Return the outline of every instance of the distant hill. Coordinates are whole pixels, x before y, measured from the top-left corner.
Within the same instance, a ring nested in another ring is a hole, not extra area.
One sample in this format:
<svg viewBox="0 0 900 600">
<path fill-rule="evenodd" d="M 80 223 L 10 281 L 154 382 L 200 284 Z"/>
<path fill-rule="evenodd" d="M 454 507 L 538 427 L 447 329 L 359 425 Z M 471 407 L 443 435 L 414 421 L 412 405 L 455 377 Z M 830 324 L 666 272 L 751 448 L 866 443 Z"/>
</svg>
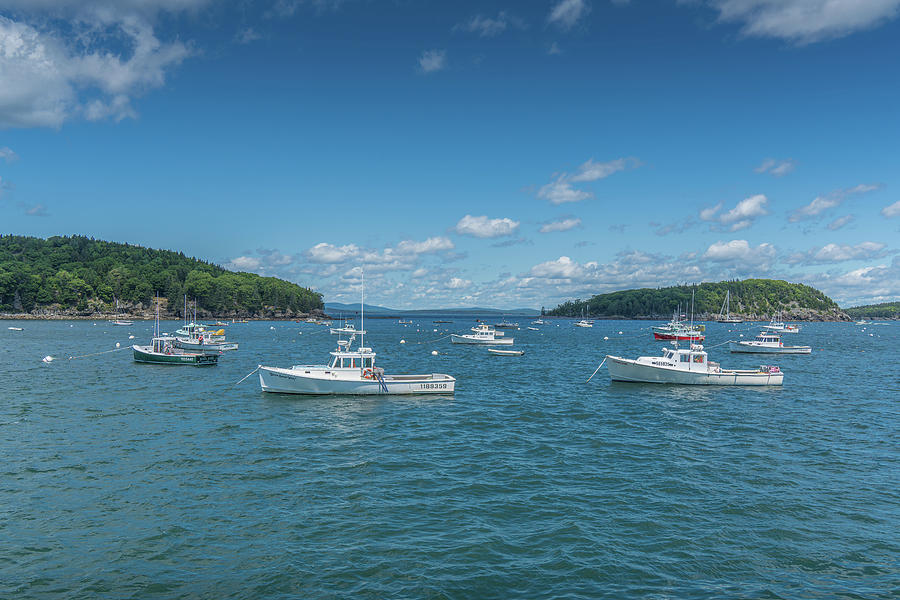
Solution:
<svg viewBox="0 0 900 600">
<path fill-rule="evenodd" d="M 456 316 L 464 317 L 469 316 L 524 317 L 532 317 L 540 314 L 539 310 L 526 308 L 503 310 L 490 308 L 470 307 L 423 309 L 393 309 L 375 305 L 364 304 L 366 315 L 391 317 L 412 316 L 426 317 L 435 316 L 439 317 Z M 332 316 L 338 316 L 342 313 L 349 314 L 357 314 L 359 310 L 359 304 L 348 304 L 333 302 L 327 302 L 324 306 L 325 312 Z"/>
<path fill-rule="evenodd" d="M 698 320 L 714 319 L 719 312 L 729 290 L 731 313 L 751 320 L 767 320 L 775 313 L 781 312 L 786 320 L 849 320 L 848 315 L 840 309 L 836 303 L 822 292 L 810 286 L 772 279 L 748 279 L 741 281 L 730 281 L 658 288 L 648 288 L 627 290 L 593 296 L 589 299 L 569 301 L 548 312 L 550 316 L 580 317 L 583 313 L 595 318 L 664 318 L 672 315 L 679 307 L 682 313 L 688 314 L 691 309 L 692 291 L 694 295 L 693 305 L 694 315 Z"/>
<path fill-rule="evenodd" d="M 33 316 L 107 314 L 115 310 L 117 300 L 124 312 L 138 316 L 153 314 L 153 295 L 159 292 L 164 315 L 181 317 L 184 295 L 197 302 L 198 317 L 287 317 L 322 309 L 322 296 L 308 288 L 276 278 L 241 272 L 233 272 L 216 265 L 171 251 L 97 240 L 82 236 L 41 238 L 0 235 L 0 313 L 29 314 Z"/>
<path fill-rule="evenodd" d="M 890 302 L 878 304 L 858 306 L 845 309 L 844 310 L 851 318 L 856 319 L 872 318 L 887 319 L 900 319 L 900 302 Z"/>
</svg>

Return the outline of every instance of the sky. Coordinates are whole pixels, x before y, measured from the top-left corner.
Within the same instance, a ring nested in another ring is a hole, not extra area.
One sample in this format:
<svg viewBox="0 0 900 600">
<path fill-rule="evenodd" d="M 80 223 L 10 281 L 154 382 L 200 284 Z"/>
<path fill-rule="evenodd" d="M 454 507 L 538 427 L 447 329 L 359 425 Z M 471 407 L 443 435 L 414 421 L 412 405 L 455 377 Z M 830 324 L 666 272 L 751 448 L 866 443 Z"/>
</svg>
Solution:
<svg viewBox="0 0 900 600">
<path fill-rule="evenodd" d="M 812 284 L 844 306 L 898 300 L 900 291 L 900 0 L 538 0 L 528 1 L 330 0 L 0 0 L 0 233 L 44 237 L 75 234 L 178 251 L 237 270 L 281 277 L 321 292 L 327 301 L 356 302 L 363 272 L 367 302 L 394 308 L 476 307 L 535 308 L 622 289 L 760 277 Z"/>
</svg>

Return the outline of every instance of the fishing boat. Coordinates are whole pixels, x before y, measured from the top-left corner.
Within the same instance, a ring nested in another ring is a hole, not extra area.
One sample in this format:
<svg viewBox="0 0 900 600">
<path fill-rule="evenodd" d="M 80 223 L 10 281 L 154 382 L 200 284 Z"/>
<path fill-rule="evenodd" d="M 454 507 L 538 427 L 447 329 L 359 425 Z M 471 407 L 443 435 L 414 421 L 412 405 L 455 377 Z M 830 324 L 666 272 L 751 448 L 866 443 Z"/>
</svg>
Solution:
<svg viewBox="0 0 900 600">
<path fill-rule="evenodd" d="M 155 364 L 170 365 L 212 366 L 217 364 L 219 354 L 216 352 L 196 351 L 182 349 L 175 346 L 176 337 L 159 335 L 159 306 L 157 300 L 157 310 L 153 336 L 149 346 L 132 345 L 134 362 Z"/>
<path fill-rule="evenodd" d="M 587 328 L 592 328 L 595 320 L 587 319 L 586 316 L 586 312 L 584 308 L 582 311 L 582 319 L 579 321 L 574 323 L 574 326 L 578 327 Z"/>
<path fill-rule="evenodd" d="M 782 342 L 779 335 L 771 332 L 763 331 L 754 340 L 746 341 L 730 341 L 729 344 L 731 353 L 763 353 L 786 354 L 811 354 L 811 346 L 785 346 Z"/>
<path fill-rule="evenodd" d="M 799 333 L 801 327 L 797 325 L 786 324 L 782 321 L 777 319 L 774 314 L 769 324 L 770 325 L 763 326 L 763 329 L 773 333 Z"/>
<path fill-rule="evenodd" d="M 495 329 L 518 329 L 519 325 L 517 322 L 515 323 L 510 322 L 504 319 L 500 322 L 494 324 Z"/>
<path fill-rule="evenodd" d="M 486 349 L 490 354 L 500 356 L 520 356 L 524 355 L 525 351 L 523 350 L 507 350 L 491 348 Z"/>
<path fill-rule="evenodd" d="M 179 335 L 175 337 L 175 346 L 179 348 L 193 350 L 203 350 L 220 352 L 224 351 L 237 350 L 239 345 L 233 342 L 227 342 L 225 339 L 225 332 L 223 328 L 216 331 L 209 331 L 202 328 L 193 328 L 188 335 Z"/>
<path fill-rule="evenodd" d="M 410 320 L 406 320 L 400 319 L 398 320 L 398 324 L 403 325 L 410 325 L 414 323 Z"/>
<path fill-rule="evenodd" d="M 701 341 L 705 340 L 705 336 L 699 327 L 692 327 L 679 322 L 679 326 L 673 328 L 666 331 L 661 331 L 656 328 L 653 328 L 654 339 L 665 341 Z"/>
<path fill-rule="evenodd" d="M 455 344 L 493 345 L 512 345 L 514 342 L 514 338 L 500 337 L 495 330 L 489 329 L 486 331 L 481 331 L 469 334 L 465 334 L 459 335 L 455 334 L 451 334 L 451 342 Z"/>
<path fill-rule="evenodd" d="M 755 370 L 722 369 L 719 364 L 708 360 L 708 356 L 702 345 L 692 343 L 689 348 L 664 348 L 661 356 L 647 356 L 631 359 L 608 355 L 604 358 L 612 381 L 696 385 L 747 386 L 779 386 L 783 384 L 784 373 L 776 366 L 762 366 Z"/>
<path fill-rule="evenodd" d="M 262 391 L 278 393 L 320 395 L 435 394 L 454 394 L 456 378 L 442 373 L 399 375 L 390 375 L 375 364 L 376 354 L 371 348 L 364 345 L 364 318 L 361 301 L 361 327 L 346 340 L 338 339 L 337 349 L 331 352 L 328 365 L 296 365 L 286 368 L 259 366 L 259 378 Z M 354 350 L 352 346 L 357 334 L 360 338 L 359 346 Z"/>
<path fill-rule="evenodd" d="M 731 316 L 730 309 L 730 290 L 726 290 L 726 296 L 719 314 L 716 320 L 720 323 L 743 323 L 743 319 Z"/>
<path fill-rule="evenodd" d="M 546 323 L 542 320 L 544 319 L 539 318 L 539 319 L 532 321 L 532 325 L 543 325 Z"/>
<path fill-rule="evenodd" d="M 475 333 L 493 333 L 495 337 L 505 337 L 505 332 L 496 330 L 492 328 L 486 323 L 480 322 L 479 324 L 471 328 L 471 331 Z"/>
<path fill-rule="evenodd" d="M 539 328 L 535 327 L 528 326 L 527 329 L 533 331 L 539 331 Z"/>
</svg>

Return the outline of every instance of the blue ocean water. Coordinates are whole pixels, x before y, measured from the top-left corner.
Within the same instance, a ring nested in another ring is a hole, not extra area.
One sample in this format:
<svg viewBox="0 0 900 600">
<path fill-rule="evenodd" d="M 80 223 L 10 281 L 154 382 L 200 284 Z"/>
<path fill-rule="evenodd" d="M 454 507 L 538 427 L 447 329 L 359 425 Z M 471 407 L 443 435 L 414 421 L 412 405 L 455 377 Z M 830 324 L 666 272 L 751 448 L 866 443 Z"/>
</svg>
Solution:
<svg viewBox="0 0 900 600">
<path fill-rule="evenodd" d="M 275 366 L 323 362 L 335 341 L 322 327 L 285 321 L 228 325 L 228 338 L 242 345 L 211 368 L 135 365 L 127 346 L 148 341 L 152 323 L 140 322 L 129 328 L 88 321 L 0 321 L 0 598 L 900 598 L 900 364 L 897 353 L 900 325 L 808 324 L 787 342 L 814 346 L 812 356 L 759 357 L 729 354 L 722 341 L 755 335 L 753 326 L 708 324 L 707 349 L 724 368 L 777 364 L 787 373 L 783 389 L 703 388 L 611 383 L 605 369 L 585 383 L 606 353 L 632 357 L 660 352 L 643 321 L 598 321 L 593 329 L 574 328 L 571 321 L 551 320 L 538 331 L 510 331 L 525 357 L 493 357 L 483 348 L 451 345 L 445 335 L 470 328 L 471 318 L 447 325 L 421 321 L 407 328 L 388 320 L 366 320 L 367 340 L 388 372 L 445 372 L 458 377 L 455 396 L 335 398 L 263 394 L 255 375 L 234 386 L 260 363 Z"/>
</svg>

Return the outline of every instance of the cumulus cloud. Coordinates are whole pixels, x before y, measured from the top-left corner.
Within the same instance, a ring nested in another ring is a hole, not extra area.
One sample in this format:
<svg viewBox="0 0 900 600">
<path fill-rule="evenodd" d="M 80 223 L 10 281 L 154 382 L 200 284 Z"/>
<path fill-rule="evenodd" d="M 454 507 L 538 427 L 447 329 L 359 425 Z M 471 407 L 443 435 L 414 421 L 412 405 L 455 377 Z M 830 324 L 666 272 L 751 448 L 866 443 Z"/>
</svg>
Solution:
<svg viewBox="0 0 900 600">
<path fill-rule="evenodd" d="M 0 159 L 4 159 L 7 163 L 12 162 L 18 159 L 18 155 L 14 151 L 8 147 L 0 147 Z"/>
<path fill-rule="evenodd" d="M 793 159 L 779 160 L 768 158 L 767 157 L 760 166 L 753 170 L 758 173 L 767 173 L 777 177 L 781 177 L 788 174 L 794 170 L 796 165 Z"/>
<path fill-rule="evenodd" d="M 544 224 L 539 230 L 540 233 L 544 233 L 568 231 L 581 225 L 581 219 L 577 218 L 568 218 L 557 221 L 555 221 Z"/>
<path fill-rule="evenodd" d="M 427 50 L 420 55 L 418 61 L 418 67 L 421 73 L 427 74 L 443 70 L 446 66 L 446 50 Z"/>
<path fill-rule="evenodd" d="M 191 48 L 179 40 L 164 42 L 158 38 L 152 25 L 159 12 L 178 12 L 205 4 L 205 0 L 133 0 L 90 2 L 70 0 L 47 0 L 36 2 L 21 0 L 4 0 L 2 4 L 14 11 L 15 19 L 0 15 L 0 82 L 0 127 L 58 127 L 71 118 L 119 120 L 136 116 L 130 101 L 147 91 L 164 85 L 166 73 L 191 54 Z"/>
<path fill-rule="evenodd" d="M 724 204 L 720 203 L 715 206 L 701 210 L 699 214 L 700 220 L 716 223 L 732 232 L 747 228 L 752 225 L 757 218 L 769 214 L 767 208 L 768 200 L 765 195 L 757 194 L 741 201 L 732 209 L 721 213 Z"/>
<path fill-rule="evenodd" d="M 883 257 L 887 254 L 885 244 L 867 241 L 854 245 L 840 245 L 831 243 L 819 248 L 814 248 L 806 252 L 793 254 L 786 261 L 791 264 L 817 264 L 834 263 L 855 260 L 870 260 Z"/>
<path fill-rule="evenodd" d="M 803 44 L 846 36 L 858 31 L 875 27 L 897 16 L 900 0 L 869 0 L 862 2 L 855 0 L 707 0 L 710 5 L 718 11 L 720 21 L 741 23 L 741 32 L 748 36 L 781 38 Z"/>
<path fill-rule="evenodd" d="M 401 254 L 424 254 L 437 252 L 454 249 L 454 244 L 449 238 L 441 236 L 439 237 L 432 237 L 422 241 L 404 240 L 397 244 L 396 251 Z"/>
<path fill-rule="evenodd" d="M 593 182 L 608 177 L 616 172 L 639 167 L 641 163 L 638 159 L 631 157 L 604 162 L 596 162 L 592 158 L 579 166 L 575 173 L 562 173 L 555 176 L 554 180 L 540 188 L 537 194 L 538 198 L 545 199 L 556 205 L 565 203 L 582 201 L 594 197 L 591 193 L 575 187 L 571 184 L 578 183 Z"/>
<path fill-rule="evenodd" d="M 338 246 L 325 242 L 321 242 L 306 251 L 306 256 L 309 261 L 314 263 L 329 264 L 344 262 L 350 258 L 358 255 L 360 251 L 359 247 L 353 244 Z"/>
<path fill-rule="evenodd" d="M 515 233 L 519 227 L 520 223 L 509 218 L 499 218 L 491 219 L 486 216 L 474 216 L 466 214 L 456 225 L 455 230 L 459 235 L 469 235 L 480 238 L 492 238 L 511 235 Z"/>
<path fill-rule="evenodd" d="M 552 8 L 548 18 L 548 23 L 553 24 L 564 30 L 570 29 L 576 25 L 576 23 L 590 12 L 590 7 L 586 0 L 559 0 Z"/>
<path fill-rule="evenodd" d="M 789 214 L 789 222 L 795 222 L 820 218 L 827 211 L 840 205 L 848 198 L 852 196 L 869 192 L 879 189 L 881 185 L 873 184 L 860 184 L 852 188 L 836 190 L 824 196 L 817 196 L 808 204 L 796 209 Z"/>
<path fill-rule="evenodd" d="M 887 218 L 892 218 L 896 216 L 900 215 L 900 200 L 894 203 L 885 207 L 881 211 L 882 215 Z"/>
<path fill-rule="evenodd" d="M 751 246 L 747 240 L 718 241 L 709 246 L 703 255 L 704 259 L 715 262 L 753 266 L 765 270 L 769 268 L 776 258 L 776 249 L 770 243 L 763 243 L 755 247 Z"/>
</svg>

